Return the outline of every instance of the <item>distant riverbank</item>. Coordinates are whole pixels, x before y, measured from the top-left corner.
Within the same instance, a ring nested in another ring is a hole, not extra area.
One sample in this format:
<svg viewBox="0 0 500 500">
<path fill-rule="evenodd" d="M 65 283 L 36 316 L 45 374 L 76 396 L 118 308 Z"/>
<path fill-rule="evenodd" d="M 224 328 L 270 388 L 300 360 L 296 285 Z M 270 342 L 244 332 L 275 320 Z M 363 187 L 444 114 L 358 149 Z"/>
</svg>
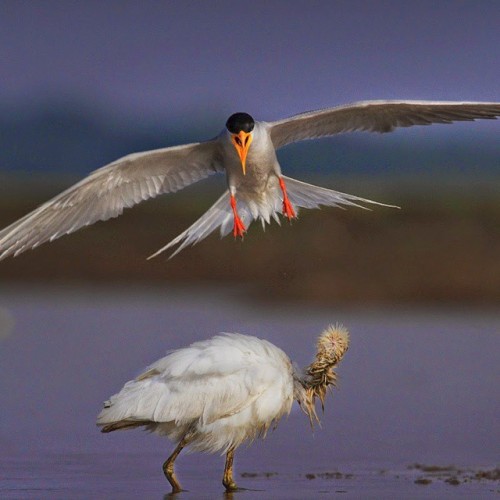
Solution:
<svg viewBox="0 0 500 500">
<path fill-rule="evenodd" d="M 281 229 L 275 222 L 263 232 L 259 222 L 252 225 L 243 243 L 230 237 L 221 240 L 215 234 L 167 262 L 168 253 L 148 262 L 146 258 L 186 228 L 208 208 L 221 190 L 197 188 L 139 205 L 115 220 L 97 224 L 17 257 L 0 262 L 0 283 L 124 284 L 132 283 L 154 285 L 205 283 L 243 285 L 262 300 L 303 300 L 324 305 L 346 303 L 468 304 L 495 305 L 500 298 L 500 205 L 496 196 L 465 194 L 455 189 L 445 191 L 421 190 L 415 194 L 401 194 L 395 185 L 391 190 L 348 186 L 349 192 L 386 202 L 400 204 L 401 210 L 378 207 L 371 211 L 327 209 L 301 212 L 299 220 L 292 222 L 282 221 Z M 0 201 L 0 227 L 5 226 L 46 200 L 45 193 L 35 200 L 21 196 L 3 197 Z"/>
</svg>

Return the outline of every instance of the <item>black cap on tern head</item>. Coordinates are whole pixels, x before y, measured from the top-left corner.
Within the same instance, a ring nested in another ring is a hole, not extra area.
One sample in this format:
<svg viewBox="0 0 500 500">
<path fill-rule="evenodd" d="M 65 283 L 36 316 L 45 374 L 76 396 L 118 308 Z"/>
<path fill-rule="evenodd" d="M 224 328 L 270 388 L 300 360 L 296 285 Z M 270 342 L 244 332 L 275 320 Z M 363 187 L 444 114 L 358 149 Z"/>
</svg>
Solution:
<svg viewBox="0 0 500 500">
<path fill-rule="evenodd" d="M 226 123 L 226 127 L 228 131 L 234 134 L 238 134 L 241 130 L 249 134 L 254 128 L 255 123 L 253 118 L 248 114 L 243 112 L 239 112 L 234 114 L 230 116 Z"/>
</svg>

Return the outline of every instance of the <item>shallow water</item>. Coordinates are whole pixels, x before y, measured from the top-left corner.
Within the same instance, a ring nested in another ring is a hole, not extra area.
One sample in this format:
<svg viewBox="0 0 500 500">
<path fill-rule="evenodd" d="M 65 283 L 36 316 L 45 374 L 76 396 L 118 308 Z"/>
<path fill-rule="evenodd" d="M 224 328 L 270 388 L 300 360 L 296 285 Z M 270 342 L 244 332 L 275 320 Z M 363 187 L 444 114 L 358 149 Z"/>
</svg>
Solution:
<svg viewBox="0 0 500 500">
<path fill-rule="evenodd" d="M 339 387 L 327 401 L 321 427 L 312 433 L 306 418 L 297 407 L 265 440 L 239 449 L 236 455 L 236 480 L 249 490 L 233 493 L 233 498 L 427 498 L 497 496 L 500 489 L 499 481 L 471 479 L 475 472 L 498 466 L 499 433 L 497 423 L 500 317 L 499 311 L 315 309 L 298 305 L 264 307 L 245 300 L 244 290 L 188 289 L 112 289 L 0 288 L 0 461 L 1 465 L 0 494 L 1 498 L 161 498 L 170 491 L 160 468 L 173 446 L 166 440 L 136 430 L 102 435 L 95 426 L 95 418 L 104 400 L 166 351 L 222 331 L 237 331 L 266 338 L 284 349 L 300 365 L 308 364 L 313 356 L 316 337 L 329 322 L 343 322 L 351 332 L 351 347 L 339 368 Z M 178 498 L 225 498 L 220 482 L 224 458 L 200 454 L 184 454 L 176 462 L 179 479 L 186 490 Z M 413 464 L 454 465 L 462 469 L 436 475 L 408 466 Z M 449 484 L 446 479 L 458 476 L 460 485 Z M 414 483 L 422 478 L 432 481 L 427 484 Z"/>
</svg>

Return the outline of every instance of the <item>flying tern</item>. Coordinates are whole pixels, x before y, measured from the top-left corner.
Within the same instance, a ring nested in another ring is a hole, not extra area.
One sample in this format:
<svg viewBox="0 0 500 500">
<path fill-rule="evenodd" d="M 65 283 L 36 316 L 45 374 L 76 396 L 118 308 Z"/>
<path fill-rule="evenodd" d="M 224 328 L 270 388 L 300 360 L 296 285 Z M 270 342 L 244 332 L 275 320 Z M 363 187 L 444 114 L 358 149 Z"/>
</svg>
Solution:
<svg viewBox="0 0 500 500">
<path fill-rule="evenodd" d="M 317 208 L 321 205 L 329 206 L 374 204 L 385 205 L 370 200 L 301 182 L 283 175 L 275 151 L 293 142 L 355 131 L 363 131 L 385 133 L 400 127 L 438 123 L 447 124 L 457 121 L 472 121 L 478 119 L 494 119 L 500 115 L 500 102 L 372 101 L 364 101 L 351 104 L 300 114 L 274 122 L 255 121 L 248 113 L 236 113 L 230 116 L 223 131 L 213 140 L 131 154 L 106 165 L 12 224 L 0 231 L 0 259 L 20 253 L 101 220 L 106 220 L 120 215 L 124 209 L 161 194 L 177 191 L 214 173 L 225 173 L 228 189 L 195 223 L 152 256 L 178 245 L 172 256 L 187 246 L 198 242 L 220 227 L 221 237 L 231 232 L 236 237 L 242 237 L 253 220 L 260 219 L 263 226 L 273 218 L 279 223 L 279 213 L 289 219 L 296 218 L 299 208 Z"/>
</svg>

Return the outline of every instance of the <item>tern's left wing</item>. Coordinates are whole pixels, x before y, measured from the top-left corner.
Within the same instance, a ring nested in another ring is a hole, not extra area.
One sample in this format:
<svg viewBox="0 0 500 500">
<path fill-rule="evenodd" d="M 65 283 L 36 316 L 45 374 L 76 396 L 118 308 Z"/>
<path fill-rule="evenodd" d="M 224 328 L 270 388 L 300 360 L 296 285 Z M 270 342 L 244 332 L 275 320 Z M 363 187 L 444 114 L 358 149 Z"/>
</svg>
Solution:
<svg viewBox="0 0 500 500">
<path fill-rule="evenodd" d="M 81 181 L 42 205 L 29 214 L 0 231 L 0 260 L 11 255 L 15 255 L 46 242 L 75 231 L 82 227 L 99 221 L 119 216 L 123 210 L 145 200 L 164 193 L 177 191 L 216 172 L 222 171 L 218 140 L 166 148 L 128 155 L 95 171 Z"/>
<path fill-rule="evenodd" d="M 364 131 L 385 133 L 393 131 L 397 127 L 407 127 L 415 125 L 429 125 L 435 123 L 449 124 L 455 121 L 472 121 L 478 119 L 496 119 L 500 114 L 500 103 L 470 102 L 399 101 L 365 101 L 352 104 L 300 114 L 278 121 L 269 123 L 271 138 L 276 149 L 293 142 L 327 136 L 345 132 Z"/>
</svg>

